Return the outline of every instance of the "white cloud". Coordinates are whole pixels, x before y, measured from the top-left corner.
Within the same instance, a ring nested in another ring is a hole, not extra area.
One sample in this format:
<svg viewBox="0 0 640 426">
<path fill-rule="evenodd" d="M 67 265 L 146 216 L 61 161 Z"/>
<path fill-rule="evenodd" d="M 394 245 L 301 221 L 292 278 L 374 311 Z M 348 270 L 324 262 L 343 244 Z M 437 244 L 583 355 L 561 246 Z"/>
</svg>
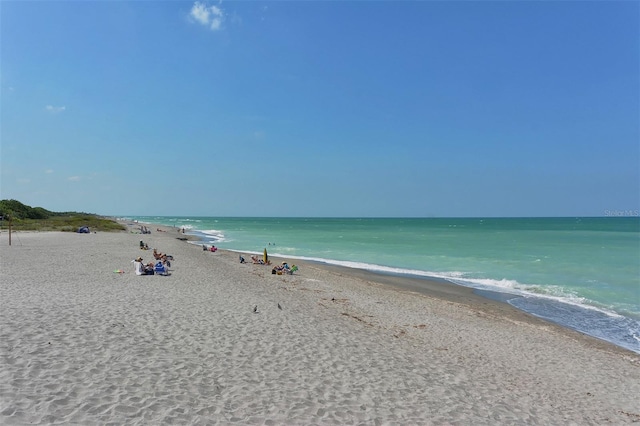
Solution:
<svg viewBox="0 0 640 426">
<path fill-rule="evenodd" d="M 207 26 L 213 31 L 220 30 L 225 16 L 223 10 L 217 6 L 207 6 L 207 5 L 196 0 L 190 12 L 190 17 L 200 24 Z"/>
<path fill-rule="evenodd" d="M 79 176 L 72 176 L 68 177 L 68 180 L 71 181 L 80 181 L 81 179 L 81 177 Z"/>
<path fill-rule="evenodd" d="M 47 174 L 51 174 L 55 172 L 51 169 L 46 169 L 45 172 Z"/>
<path fill-rule="evenodd" d="M 60 113 L 66 110 L 66 107 L 64 106 L 58 106 L 58 107 L 50 105 L 47 105 L 44 109 L 53 114 L 55 114 Z"/>
</svg>

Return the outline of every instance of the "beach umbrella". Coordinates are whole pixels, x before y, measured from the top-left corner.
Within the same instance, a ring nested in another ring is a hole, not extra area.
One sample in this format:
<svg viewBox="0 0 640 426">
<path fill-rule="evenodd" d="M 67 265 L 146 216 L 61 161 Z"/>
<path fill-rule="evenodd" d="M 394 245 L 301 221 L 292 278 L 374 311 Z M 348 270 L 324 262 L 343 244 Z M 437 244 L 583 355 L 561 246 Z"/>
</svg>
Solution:
<svg viewBox="0 0 640 426">
<path fill-rule="evenodd" d="M 266 265 L 268 262 L 268 257 L 267 250 L 265 247 L 263 255 L 263 260 Z"/>
</svg>

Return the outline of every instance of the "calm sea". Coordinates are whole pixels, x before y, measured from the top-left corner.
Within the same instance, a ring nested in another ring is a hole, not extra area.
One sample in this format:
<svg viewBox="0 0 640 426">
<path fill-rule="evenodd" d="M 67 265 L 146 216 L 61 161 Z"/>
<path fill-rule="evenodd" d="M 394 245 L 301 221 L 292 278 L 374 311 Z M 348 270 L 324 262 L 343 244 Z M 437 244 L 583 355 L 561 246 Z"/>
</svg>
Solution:
<svg viewBox="0 0 640 426">
<path fill-rule="evenodd" d="M 483 219 L 405 218 L 237 218 L 136 216 L 127 219 L 185 228 L 186 232 L 199 236 L 205 243 L 245 253 L 261 253 L 265 247 L 270 254 L 294 259 L 299 258 L 387 273 L 439 278 L 476 289 L 483 294 L 496 296 L 527 312 L 640 353 L 640 217 L 572 218 L 487 218 Z"/>
</svg>

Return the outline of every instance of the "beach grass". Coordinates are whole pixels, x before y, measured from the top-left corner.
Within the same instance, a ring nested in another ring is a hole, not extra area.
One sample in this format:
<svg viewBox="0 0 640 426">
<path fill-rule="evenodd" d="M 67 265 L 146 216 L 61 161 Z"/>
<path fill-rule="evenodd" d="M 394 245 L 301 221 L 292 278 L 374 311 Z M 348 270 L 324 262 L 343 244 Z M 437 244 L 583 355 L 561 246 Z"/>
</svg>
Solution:
<svg viewBox="0 0 640 426">
<path fill-rule="evenodd" d="M 15 231 L 52 231 L 75 232 L 81 227 L 85 226 L 89 227 L 91 231 L 109 232 L 114 231 L 124 231 L 125 227 L 113 220 L 92 214 L 78 213 L 70 213 L 58 216 L 54 216 L 46 219 L 16 219 L 11 221 L 11 228 Z M 2 220 L 0 223 L 0 229 L 5 230 L 9 229 L 9 220 Z"/>
<path fill-rule="evenodd" d="M 10 226 L 12 230 L 21 231 L 52 231 L 75 232 L 81 227 L 87 226 L 93 231 L 122 231 L 126 228 L 116 221 L 96 214 L 77 212 L 53 212 L 41 207 L 32 207 L 24 204 L 16 200 L 0 200 L 0 229 L 8 230 Z"/>
</svg>

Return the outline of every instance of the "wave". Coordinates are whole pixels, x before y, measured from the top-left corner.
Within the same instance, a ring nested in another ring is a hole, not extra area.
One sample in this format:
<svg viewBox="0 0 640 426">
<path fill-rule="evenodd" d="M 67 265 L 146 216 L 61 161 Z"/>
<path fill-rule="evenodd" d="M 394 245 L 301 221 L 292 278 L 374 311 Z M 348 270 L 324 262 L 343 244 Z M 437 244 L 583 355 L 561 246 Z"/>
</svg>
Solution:
<svg viewBox="0 0 640 426">
<path fill-rule="evenodd" d="M 549 285 L 541 286 L 543 285 L 523 284 L 515 280 L 501 279 L 503 280 L 485 279 L 466 278 L 462 279 L 450 279 L 450 281 L 456 284 L 483 290 L 497 291 L 525 297 L 532 297 L 548 299 L 591 310 L 600 312 L 612 317 L 621 318 L 625 316 L 605 307 L 597 306 L 597 303 L 587 298 L 579 296 L 560 286 Z"/>
<path fill-rule="evenodd" d="M 205 239 L 210 243 L 216 242 L 217 243 L 224 242 L 228 242 L 231 240 L 227 240 L 224 233 L 219 230 L 210 229 L 212 230 L 199 230 L 193 233 L 195 234 L 199 234 L 200 238 Z"/>
</svg>

